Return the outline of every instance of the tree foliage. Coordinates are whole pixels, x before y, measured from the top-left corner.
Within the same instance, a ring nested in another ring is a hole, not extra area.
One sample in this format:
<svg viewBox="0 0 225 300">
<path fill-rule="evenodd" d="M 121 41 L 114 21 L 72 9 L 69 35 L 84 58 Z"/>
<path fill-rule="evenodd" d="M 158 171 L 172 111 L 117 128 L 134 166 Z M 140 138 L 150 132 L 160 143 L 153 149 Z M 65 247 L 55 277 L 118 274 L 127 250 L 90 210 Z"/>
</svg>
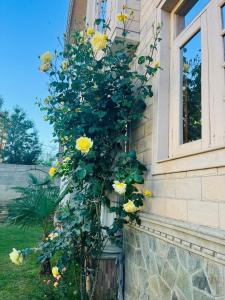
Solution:
<svg viewBox="0 0 225 300">
<path fill-rule="evenodd" d="M 9 123 L 9 115 L 7 111 L 3 109 L 4 100 L 0 95 L 0 162 L 2 161 L 3 157 L 2 158 L 3 152 L 3 150 L 5 146 L 7 134 L 7 130 Z"/>
<path fill-rule="evenodd" d="M 41 148 L 38 137 L 37 131 L 34 126 L 33 122 L 27 118 L 26 114 L 20 107 L 16 107 L 13 112 L 9 117 L 8 123 L 8 127 L 6 133 L 6 144 L 3 150 L 3 159 L 5 163 L 16 164 L 36 164 L 41 152 Z"/>
</svg>

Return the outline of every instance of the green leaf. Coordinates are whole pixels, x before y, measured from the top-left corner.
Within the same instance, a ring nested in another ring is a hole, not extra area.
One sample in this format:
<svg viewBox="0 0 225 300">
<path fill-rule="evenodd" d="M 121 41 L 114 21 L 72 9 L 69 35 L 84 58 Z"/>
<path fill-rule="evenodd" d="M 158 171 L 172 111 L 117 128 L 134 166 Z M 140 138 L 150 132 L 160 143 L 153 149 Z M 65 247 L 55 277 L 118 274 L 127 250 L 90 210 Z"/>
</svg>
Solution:
<svg viewBox="0 0 225 300">
<path fill-rule="evenodd" d="M 133 176 L 129 175 L 126 179 L 125 181 L 127 184 L 131 184 L 133 181 Z"/>
<path fill-rule="evenodd" d="M 146 60 L 145 56 L 141 56 L 140 58 L 139 56 L 138 63 L 139 64 L 143 64 Z"/>
<path fill-rule="evenodd" d="M 85 178 L 87 173 L 85 169 L 77 168 L 77 170 L 75 172 L 76 177 L 80 180 L 84 179 Z"/>
<path fill-rule="evenodd" d="M 95 24 L 97 25 L 101 25 L 100 24 L 102 21 L 103 20 L 99 18 L 95 20 Z"/>
<path fill-rule="evenodd" d="M 135 182 L 140 184 L 144 183 L 144 180 L 142 176 L 138 174 L 134 174 L 134 176 L 133 177 Z"/>
</svg>

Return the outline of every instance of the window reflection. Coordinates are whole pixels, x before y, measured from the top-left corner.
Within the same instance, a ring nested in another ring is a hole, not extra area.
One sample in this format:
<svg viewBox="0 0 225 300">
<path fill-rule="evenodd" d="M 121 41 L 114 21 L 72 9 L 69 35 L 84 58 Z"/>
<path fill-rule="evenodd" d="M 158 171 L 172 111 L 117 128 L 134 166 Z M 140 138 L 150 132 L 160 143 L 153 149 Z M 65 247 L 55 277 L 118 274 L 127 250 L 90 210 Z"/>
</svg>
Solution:
<svg viewBox="0 0 225 300">
<path fill-rule="evenodd" d="M 184 17 L 184 19 L 185 27 L 192 22 L 192 21 L 204 8 L 209 2 L 209 0 L 199 0 L 186 14 Z"/>
<path fill-rule="evenodd" d="M 224 54 L 224 62 L 225 60 L 225 36 L 223 36 L 223 40 Z"/>
<path fill-rule="evenodd" d="M 186 143 L 200 139 L 201 139 L 201 36 L 200 31 L 192 37 L 181 49 L 182 73 L 182 92 L 183 114 L 183 143 Z"/>
<path fill-rule="evenodd" d="M 224 31 L 225 27 L 225 6 L 224 4 L 221 8 L 222 20 L 222 28 Z M 225 34 L 223 37 L 223 41 L 224 55 L 224 62 L 225 60 Z"/>
<path fill-rule="evenodd" d="M 107 0 L 102 0 L 99 4 L 99 11 L 98 18 L 104 20 L 99 24 L 98 29 L 99 32 L 103 32 L 103 28 L 104 22 L 106 18 L 107 6 Z"/>
<path fill-rule="evenodd" d="M 211 0 L 194 0 L 192 1 L 183 1 L 183 3 L 178 9 L 176 12 L 178 19 L 178 23 L 177 21 L 178 26 L 177 31 L 178 34 L 187 26 L 191 23 L 194 19 L 204 8 L 209 2 Z"/>
<path fill-rule="evenodd" d="M 225 28 L 225 5 L 223 5 L 221 9 L 222 15 L 222 24 L 224 30 Z"/>
</svg>

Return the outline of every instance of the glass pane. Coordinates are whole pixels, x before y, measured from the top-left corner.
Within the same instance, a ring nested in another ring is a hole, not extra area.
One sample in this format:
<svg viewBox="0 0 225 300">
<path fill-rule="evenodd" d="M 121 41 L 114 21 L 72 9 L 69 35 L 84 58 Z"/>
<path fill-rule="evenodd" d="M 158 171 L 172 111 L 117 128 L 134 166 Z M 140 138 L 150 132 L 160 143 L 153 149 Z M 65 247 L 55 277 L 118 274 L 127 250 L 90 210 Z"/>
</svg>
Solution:
<svg viewBox="0 0 225 300">
<path fill-rule="evenodd" d="M 185 0 L 187 1 L 183 1 L 183 3 L 178 9 L 176 12 L 176 13 L 178 16 L 178 27 L 177 29 L 178 33 L 179 33 L 194 20 L 194 19 L 204 8 L 209 2 L 211 0 Z"/>
<path fill-rule="evenodd" d="M 224 52 L 224 62 L 225 60 L 225 36 L 223 36 L 223 40 Z"/>
<path fill-rule="evenodd" d="M 204 8 L 209 2 L 209 0 L 199 0 L 187 13 L 184 17 L 184 21 L 185 27 L 192 22 L 192 21 Z"/>
<path fill-rule="evenodd" d="M 221 9 L 222 13 L 222 19 L 223 29 L 225 29 L 225 5 L 224 6 L 223 5 Z"/>
<path fill-rule="evenodd" d="M 102 0 L 99 5 L 100 5 L 99 10 L 99 15 L 98 17 L 103 20 L 105 21 L 106 17 L 107 7 L 107 0 Z M 102 32 L 103 30 L 103 22 L 101 22 L 98 27 L 98 31 Z"/>
<path fill-rule="evenodd" d="M 186 143 L 200 139 L 201 139 L 201 35 L 200 31 L 192 37 L 181 49 L 182 76 L 182 85 L 183 123 L 183 143 Z"/>
</svg>

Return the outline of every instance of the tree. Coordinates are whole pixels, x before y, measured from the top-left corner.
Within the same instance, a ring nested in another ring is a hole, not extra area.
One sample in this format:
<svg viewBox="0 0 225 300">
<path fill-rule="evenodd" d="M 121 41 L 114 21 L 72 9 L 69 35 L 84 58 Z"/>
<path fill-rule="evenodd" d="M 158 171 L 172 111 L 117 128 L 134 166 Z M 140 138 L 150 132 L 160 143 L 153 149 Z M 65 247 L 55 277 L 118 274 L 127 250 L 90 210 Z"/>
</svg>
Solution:
<svg viewBox="0 0 225 300">
<path fill-rule="evenodd" d="M 20 107 L 16 107 L 13 112 L 9 118 L 9 125 L 7 131 L 7 135 L 5 148 L 3 150 L 3 158 L 4 162 L 13 164 L 36 164 L 37 161 L 41 153 L 41 146 L 39 142 L 37 131 L 34 126 L 33 122 L 27 118 L 26 114 Z"/>
<path fill-rule="evenodd" d="M 4 110 L 3 109 L 4 100 L 3 99 L 0 95 L 0 163 L 2 160 L 2 156 L 3 150 L 5 146 L 7 131 L 9 118 L 8 117 L 8 112 Z"/>
</svg>

